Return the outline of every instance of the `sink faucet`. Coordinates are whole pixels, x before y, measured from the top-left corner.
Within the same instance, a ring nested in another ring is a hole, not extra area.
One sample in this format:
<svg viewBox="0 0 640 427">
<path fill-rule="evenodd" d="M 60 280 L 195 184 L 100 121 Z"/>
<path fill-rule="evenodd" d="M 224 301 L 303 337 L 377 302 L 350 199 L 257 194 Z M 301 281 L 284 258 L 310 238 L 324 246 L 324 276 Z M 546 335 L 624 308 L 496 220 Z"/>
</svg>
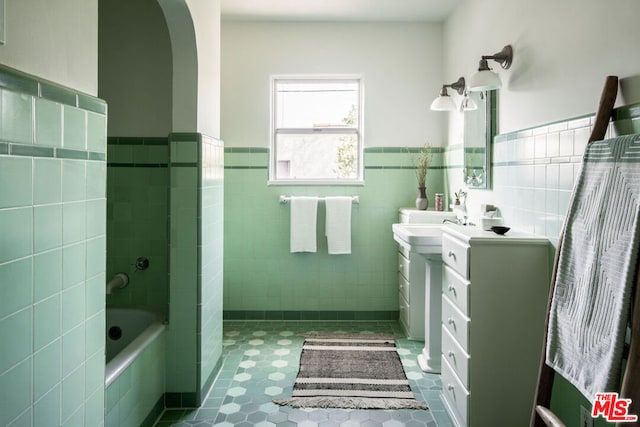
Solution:
<svg viewBox="0 0 640 427">
<path fill-rule="evenodd" d="M 461 220 L 457 218 L 456 220 L 445 219 L 443 220 L 443 224 L 449 223 L 458 225 L 469 226 L 474 226 L 475 224 L 466 220 L 468 219 L 465 215 L 464 217 L 464 221 L 461 221 Z"/>
</svg>

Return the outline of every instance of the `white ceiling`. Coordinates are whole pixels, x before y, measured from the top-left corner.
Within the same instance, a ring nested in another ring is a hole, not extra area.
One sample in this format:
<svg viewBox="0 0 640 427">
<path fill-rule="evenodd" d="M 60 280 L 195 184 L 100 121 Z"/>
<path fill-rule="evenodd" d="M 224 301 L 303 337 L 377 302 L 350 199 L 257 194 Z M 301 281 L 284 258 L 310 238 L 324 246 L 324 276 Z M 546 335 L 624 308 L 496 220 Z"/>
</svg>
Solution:
<svg viewBox="0 0 640 427">
<path fill-rule="evenodd" d="M 444 21 L 461 0 L 221 0 L 222 20 L 300 21 L 352 21 L 361 22 L 378 21 L 405 22 L 420 21 L 439 22 Z"/>
</svg>

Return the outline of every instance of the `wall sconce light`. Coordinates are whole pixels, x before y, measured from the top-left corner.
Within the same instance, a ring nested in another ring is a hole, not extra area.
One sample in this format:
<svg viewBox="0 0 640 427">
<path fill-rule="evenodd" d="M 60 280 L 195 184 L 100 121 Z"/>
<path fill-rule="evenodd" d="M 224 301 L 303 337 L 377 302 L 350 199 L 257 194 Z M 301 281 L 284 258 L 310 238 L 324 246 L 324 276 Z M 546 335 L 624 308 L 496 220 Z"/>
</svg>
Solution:
<svg viewBox="0 0 640 427">
<path fill-rule="evenodd" d="M 439 95 L 432 103 L 430 109 L 436 111 L 452 111 L 456 110 L 456 106 L 452 98 L 448 95 L 447 88 L 449 87 L 457 91 L 461 95 L 463 94 L 466 85 L 464 77 L 460 77 L 456 82 L 447 85 L 443 85 Z"/>
<path fill-rule="evenodd" d="M 511 65 L 513 57 L 513 51 L 511 45 L 507 45 L 499 52 L 493 55 L 483 56 L 479 63 L 478 71 L 469 80 L 469 91 L 483 91 L 497 89 L 501 87 L 501 80 L 499 76 L 489 68 L 487 60 L 491 59 L 499 63 L 503 69 L 509 69 Z"/>
</svg>

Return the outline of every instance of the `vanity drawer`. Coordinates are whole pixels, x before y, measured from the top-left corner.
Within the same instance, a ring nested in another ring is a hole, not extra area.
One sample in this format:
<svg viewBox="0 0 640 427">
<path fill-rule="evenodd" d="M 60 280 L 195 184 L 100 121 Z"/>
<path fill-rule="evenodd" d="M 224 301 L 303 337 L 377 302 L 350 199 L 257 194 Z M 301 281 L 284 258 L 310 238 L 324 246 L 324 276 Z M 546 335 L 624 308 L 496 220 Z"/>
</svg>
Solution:
<svg viewBox="0 0 640 427">
<path fill-rule="evenodd" d="M 409 319 L 410 307 L 409 305 L 404 298 L 400 295 L 399 296 L 399 315 L 400 321 L 407 332 L 409 331 Z"/>
<path fill-rule="evenodd" d="M 399 292 L 400 296 L 403 297 L 406 301 L 410 303 L 410 284 L 407 280 L 402 274 L 398 274 L 398 278 Z"/>
<path fill-rule="evenodd" d="M 469 388 L 469 379 L 468 377 L 470 356 L 462 349 L 444 326 L 442 328 L 442 357 L 447 360 L 453 370 L 457 375 L 462 384 L 465 388 Z"/>
<path fill-rule="evenodd" d="M 398 253 L 398 270 L 408 281 L 409 279 L 410 263 L 409 259 L 405 258 L 401 253 Z"/>
<path fill-rule="evenodd" d="M 468 352 L 469 325 L 470 321 L 459 309 L 455 307 L 447 297 L 443 295 L 442 300 L 442 320 L 443 326 L 459 344 L 465 352 Z"/>
<path fill-rule="evenodd" d="M 468 419 L 468 411 L 470 394 L 461 383 L 443 355 L 442 358 L 442 370 L 441 374 L 442 388 L 442 394 L 445 402 L 460 425 L 466 426 Z"/>
<path fill-rule="evenodd" d="M 408 259 L 410 256 L 410 250 L 401 245 L 398 245 L 398 252 L 402 254 L 404 257 Z"/>
<path fill-rule="evenodd" d="M 447 234 L 444 234 L 442 242 L 442 255 L 443 261 L 461 275 L 465 279 L 469 279 L 468 264 L 469 246 L 462 242 L 453 238 Z"/>
<path fill-rule="evenodd" d="M 442 275 L 442 291 L 465 315 L 469 316 L 470 312 L 469 307 L 470 282 L 463 278 L 447 265 L 445 264 Z"/>
</svg>

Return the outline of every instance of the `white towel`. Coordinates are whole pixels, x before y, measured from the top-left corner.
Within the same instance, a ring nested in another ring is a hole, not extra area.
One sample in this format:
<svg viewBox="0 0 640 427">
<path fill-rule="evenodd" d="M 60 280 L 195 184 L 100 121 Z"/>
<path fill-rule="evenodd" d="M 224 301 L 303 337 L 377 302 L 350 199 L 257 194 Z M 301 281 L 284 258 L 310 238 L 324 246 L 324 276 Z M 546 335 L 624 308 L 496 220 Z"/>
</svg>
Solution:
<svg viewBox="0 0 640 427">
<path fill-rule="evenodd" d="M 290 222 L 290 252 L 316 252 L 317 247 L 316 238 L 317 205 L 318 197 L 291 197 Z"/>
<path fill-rule="evenodd" d="M 560 254 L 552 305 L 549 318 L 546 363 L 564 377 L 593 403 L 597 392 L 617 391 L 620 376 L 621 358 L 638 255 L 640 236 L 640 134 L 590 143 L 585 153 L 581 171 L 575 186 L 566 220 L 565 234 Z"/>
<path fill-rule="evenodd" d="M 325 233 L 327 238 L 328 250 L 329 254 L 351 254 L 351 215 L 352 197 L 325 197 L 326 213 Z"/>
</svg>

